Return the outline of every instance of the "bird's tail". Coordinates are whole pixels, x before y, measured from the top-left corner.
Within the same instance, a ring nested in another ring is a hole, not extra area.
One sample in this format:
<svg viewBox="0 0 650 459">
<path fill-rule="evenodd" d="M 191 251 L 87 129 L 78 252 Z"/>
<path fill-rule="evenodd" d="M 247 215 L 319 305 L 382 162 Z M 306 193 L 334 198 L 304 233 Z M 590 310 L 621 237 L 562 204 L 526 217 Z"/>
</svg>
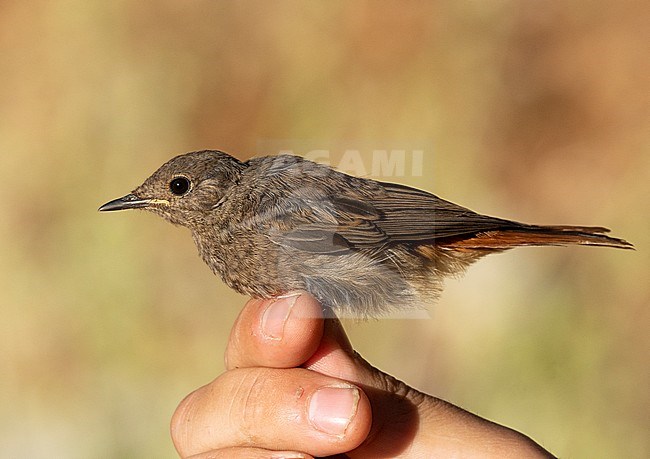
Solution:
<svg viewBox="0 0 650 459">
<path fill-rule="evenodd" d="M 469 237 L 451 240 L 441 245 L 456 249 L 503 250 L 520 246 L 547 246 L 556 245 L 560 246 L 577 244 L 618 248 L 625 249 L 634 249 L 633 245 L 625 240 L 608 236 L 609 229 L 601 227 L 565 226 L 541 226 L 520 224 L 511 228 L 498 229 L 477 233 Z"/>
</svg>

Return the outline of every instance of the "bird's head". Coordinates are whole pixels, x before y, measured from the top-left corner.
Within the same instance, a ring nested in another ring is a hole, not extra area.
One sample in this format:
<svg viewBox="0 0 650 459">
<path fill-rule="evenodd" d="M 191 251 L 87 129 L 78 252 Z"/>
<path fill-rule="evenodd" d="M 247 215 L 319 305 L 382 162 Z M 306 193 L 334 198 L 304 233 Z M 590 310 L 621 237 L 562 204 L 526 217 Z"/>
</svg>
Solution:
<svg viewBox="0 0 650 459">
<path fill-rule="evenodd" d="M 109 211 L 131 209 L 144 209 L 156 213 L 172 223 L 190 227 L 203 221 L 208 214 L 218 206 L 229 188 L 237 183 L 240 174 L 246 165 L 227 154 L 216 150 L 206 150 L 179 155 L 164 164 L 131 193 L 100 206 L 99 211 Z"/>
</svg>

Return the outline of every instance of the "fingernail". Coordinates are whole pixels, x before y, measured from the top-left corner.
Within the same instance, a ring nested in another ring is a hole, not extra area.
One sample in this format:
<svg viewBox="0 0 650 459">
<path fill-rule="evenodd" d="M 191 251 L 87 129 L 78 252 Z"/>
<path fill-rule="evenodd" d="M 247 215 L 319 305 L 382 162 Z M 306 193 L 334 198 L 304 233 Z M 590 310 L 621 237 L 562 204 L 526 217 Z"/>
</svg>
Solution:
<svg viewBox="0 0 650 459">
<path fill-rule="evenodd" d="M 299 295 L 285 297 L 279 298 L 272 301 L 264 312 L 262 318 L 261 325 L 261 329 L 264 336 L 270 339 L 277 340 L 281 340 L 283 336 L 285 323 Z"/>
<path fill-rule="evenodd" d="M 356 413 L 360 395 L 357 388 L 350 386 L 328 386 L 319 389 L 312 394 L 309 404 L 309 419 L 311 424 L 319 431 L 332 435 L 340 436 L 344 435 L 351 421 Z"/>
</svg>

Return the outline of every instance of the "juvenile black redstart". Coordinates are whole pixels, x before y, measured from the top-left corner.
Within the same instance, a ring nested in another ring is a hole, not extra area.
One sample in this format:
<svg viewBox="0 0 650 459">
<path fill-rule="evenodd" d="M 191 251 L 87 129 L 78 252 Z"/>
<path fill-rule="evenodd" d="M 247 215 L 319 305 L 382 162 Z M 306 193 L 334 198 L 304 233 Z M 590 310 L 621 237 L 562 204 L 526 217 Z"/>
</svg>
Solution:
<svg viewBox="0 0 650 459">
<path fill-rule="evenodd" d="M 444 277 L 461 273 L 473 262 L 485 255 L 520 246 L 536 246 L 578 244 L 631 249 L 632 243 L 605 235 L 610 230 L 600 227 L 531 225 L 479 214 L 424 191 L 401 185 L 354 177 L 296 156 L 269 156 L 240 161 L 221 151 L 205 150 L 177 156 L 166 163 L 131 193 L 103 205 L 98 210 L 147 209 L 175 224 L 189 228 L 203 261 L 232 288 L 241 293 L 255 297 L 273 297 L 297 290 L 307 290 L 324 305 L 358 317 L 374 317 L 392 310 L 417 307 L 439 295 Z"/>
</svg>

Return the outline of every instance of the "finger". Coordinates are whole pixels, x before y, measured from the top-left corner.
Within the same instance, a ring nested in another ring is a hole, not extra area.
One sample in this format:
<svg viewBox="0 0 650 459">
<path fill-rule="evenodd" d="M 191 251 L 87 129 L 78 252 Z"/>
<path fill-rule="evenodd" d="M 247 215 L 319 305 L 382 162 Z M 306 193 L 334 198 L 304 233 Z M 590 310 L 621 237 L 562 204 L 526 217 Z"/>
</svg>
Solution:
<svg viewBox="0 0 650 459">
<path fill-rule="evenodd" d="M 321 374 L 342 379 L 362 387 L 371 404 L 373 417 L 373 424 L 367 440 L 361 447 L 349 455 L 353 457 L 388 457 L 399 456 L 406 448 L 417 457 L 431 457 L 431 451 L 417 449 L 417 445 L 425 444 L 428 448 L 432 443 L 422 441 L 422 437 L 434 432 L 438 432 L 448 422 L 458 425 L 455 408 L 443 401 L 424 395 L 389 375 L 372 366 L 353 350 L 342 325 L 338 319 L 326 319 L 321 343 L 310 359 L 302 367 Z M 432 416 L 423 417 L 423 410 Z M 425 426 L 426 422 L 434 420 L 431 425 Z"/>
<path fill-rule="evenodd" d="M 294 451 L 271 451 L 266 449 L 251 447 L 232 447 L 215 450 L 190 456 L 186 459 L 312 459 L 314 456 Z"/>
<path fill-rule="evenodd" d="M 381 372 L 370 365 L 353 349 L 340 321 L 335 319 L 325 319 L 322 338 L 319 345 L 302 367 L 326 375 L 349 381 L 357 384 L 372 385 L 377 374 Z"/>
<path fill-rule="evenodd" d="M 174 444 L 182 457 L 228 447 L 254 447 L 278 450 L 301 451 L 316 456 L 324 456 L 354 449 L 367 437 L 372 421 L 370 405 L 363 391 L 349 383 L 303 369 L 290 369 L 247 368 L 228 371 L 211 383 L 190 394 L 179 406 L 173 416 L 171 430 Z"/>
<path fill-rule="evenodd" d="M 371 403 L 373 418 L 373 423 L 366 442 L 354 452 L 347 453 L 351 457 L 397 457 L 407 449 L 412 457 L 431 457 L 434 450 L 438 453 L 437 457 L 552 457 L 530 439 L 510 429 L 493 423 L 437 398 L 423 394 L 391 376 L 373 367 L 352 349 L 341 323 L 335 319 L 326 319 L 321 345 L 303 366 L 312 371 L 349 381 L 361 387 Z"/>
<path fill-rule="evenodd" d="M 305 292 L 299 292 L 269 300 L 250 300 L 242 310 L 232 329 L 225 355 L 226 368 L 258 367 L 287 368 L 298 366 L 311 356 L 319 344 L 322 335 L 323 325 L 321 306 L 315 299 Z"/>
</svg>

